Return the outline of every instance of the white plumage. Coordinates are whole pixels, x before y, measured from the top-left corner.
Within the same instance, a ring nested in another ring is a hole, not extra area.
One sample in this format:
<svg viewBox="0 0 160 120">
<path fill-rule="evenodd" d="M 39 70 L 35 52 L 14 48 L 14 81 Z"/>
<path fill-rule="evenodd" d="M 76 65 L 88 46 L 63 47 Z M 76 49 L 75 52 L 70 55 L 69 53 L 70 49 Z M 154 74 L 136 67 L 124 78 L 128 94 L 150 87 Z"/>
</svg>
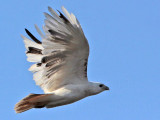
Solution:
<svg viewBox="0 0 160 120">
<path fill-rule="evenodd" d="M 87 75 L 87 64 L 89 53 L 89 47 L 88 42 L 82 30 L 81 26 L 75 16 L 71 12 L 71 14 L 62 6 L 62 10 L 65 15 L 58 11 L 60 15 L 58 15 L 51 7 L 47 7 L 51 14 L 45 13 L 44 14 L 46 18 L 45 20 L 45 24 L 43 27 L 45 34 L 39 29 L 37 25 L 35 25 L 36 30 L 40 35 L 42 39 L 42 43 L 35 37 L 26 29 L 25 30 L 32 40 L 29 39 L 23 36 L 24 41 L 26 49 L 27 61 L 35 63 L 28 70 L 34 73 L 33 78 L 37 84 L 43 89 L 46 94 L 32 94 L 23 99 L 17 104 L 15 108 L 16 112 L 22 112 L 32 108 L 40 108 L 45 107 L 49 108 L 67 104 L 74 102 L 88 96 L 96 94 L 109 89 L 108 87 L 100 83 L 88 82 Z"/>
</svg>

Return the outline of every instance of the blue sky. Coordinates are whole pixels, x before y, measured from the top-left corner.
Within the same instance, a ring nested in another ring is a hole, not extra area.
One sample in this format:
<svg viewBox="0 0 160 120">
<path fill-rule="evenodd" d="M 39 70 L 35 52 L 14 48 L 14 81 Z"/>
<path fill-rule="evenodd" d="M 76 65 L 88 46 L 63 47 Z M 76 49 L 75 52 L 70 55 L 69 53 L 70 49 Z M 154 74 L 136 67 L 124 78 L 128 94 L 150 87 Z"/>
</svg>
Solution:
<svg viewBox="0 0 160 120">
<path fill-rule="evenodd" d="M 119 120 L 160 120 L 160 113 L 160 52 L 160 1 L 158 0 L 90 0 L 86 1 L 78 0 L 36 0 L 32 1 L 26 0 L 6 0 L 0 2 L 0 31 L 1 35 L 0 46 L 1 44 L 0 51 L 1 56 L 0 69 L 1 74 L 0 76 L 1 88 L 0 93 L 1 97 L 0 104 L 0 119 L 3 120 Z M 26 35 L 24 28 L 28 28 L 35 36 L 39 37 L 34 28 L 34 24 L 41 26 L 44 24 L 43 19 L 44 19 L 43 12 L 47 12 L 47 6 L 50 6 L 55 9 L 60 9 L 63 4 L 69 11 L 74 13 L 80 21 L 90 45 L 90 53 L 88 71 L 88 77 L 90 81 L 96 81 L 104 83 L 110 87 L 110 91 L 104 92 L 98 95 L 86 98 L 73 104 L 68 105 L 51 109 L 34 109 L 17 115 L 13 110 L 15 103 L 30 93 L 43 93 L 43 91 L 36 85 L 32 79 L 32 74 L 27 70 L 31 64 L 26 61 L 25 50 L 20 34 Z"/>
</svg>

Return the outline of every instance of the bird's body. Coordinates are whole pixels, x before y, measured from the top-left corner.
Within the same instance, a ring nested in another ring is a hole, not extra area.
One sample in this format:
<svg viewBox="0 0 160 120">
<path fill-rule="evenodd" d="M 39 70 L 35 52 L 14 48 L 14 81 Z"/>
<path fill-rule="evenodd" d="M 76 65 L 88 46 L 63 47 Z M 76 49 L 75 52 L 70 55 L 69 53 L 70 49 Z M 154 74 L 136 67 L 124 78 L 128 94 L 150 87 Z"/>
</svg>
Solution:
<svg viewBox="0 0 160 120">
<path fill-rule="evenodd" d="M 42 107 L 50 108 L 68 104 L 75 102 L 88 96 L 94 95 L 99 93 L 105 90 L 109 90 L 109 88 L 101 83 L 89 82 L 87 76 L 87 65 L 89 53 L 89 47 L 87 39 L 85 37 L 81 27 L 77 19 L 72 13 L 70 15 L 64 7 L 62 7 L 63 12 L 65 13 L 66 17 L 60 12 L 59 16 L 53 9 L 49 7 L 49 10 L 52 16 L 46 13 L 45 14 L 46 19 L 43 28 L 45 35 L 43 34 L 37 26 L 35 26 L 38 32 L 42 38 L 42 42 L 35 37 L 26 29 L 25 29 L 27 33 L 33 41 L 23 36 L 22 37 L 24 40 L 25 46 L 27 50 L 26 53 L 29 62 L 35 62 L 28 70 L 34 73 L 33 78 L 35 80 L 36 84 L 40 86 L 44 90 L 45 94 L 31 94 L 23 99 L 18 103 L 16 105 L 14 110 L 18 113 L 23 112 L 32 108 L 44 108 Z"/>
<path fill-rule="evenodd" d="M 82 89 L 86 87 L 82 85 L 81 85 L 69 85 L 58 89 L 54 91 L 53 92 L 51 98 L 51 102 L 45 107 L 55 107 L 57 106 L 69 104 L 79 100 L 87 96 L 87 93 L 85 89 Z"/>
<path fill-rule="evenodd" d="M 47 108 L 55 107 L 68 104 L 72 103 L 84 98 L 93 94 L 95 93 L 90 93 L 89 89 L 87 88 L 91 87 L 93 87 L 88 84 L 81 84 L 79 85 L 67 85 L 54 91 L 52 91 L 54 92 L 50 94 L 52 94 L 50 97 L 51 102 L 46 105 Z"/>
</svg>

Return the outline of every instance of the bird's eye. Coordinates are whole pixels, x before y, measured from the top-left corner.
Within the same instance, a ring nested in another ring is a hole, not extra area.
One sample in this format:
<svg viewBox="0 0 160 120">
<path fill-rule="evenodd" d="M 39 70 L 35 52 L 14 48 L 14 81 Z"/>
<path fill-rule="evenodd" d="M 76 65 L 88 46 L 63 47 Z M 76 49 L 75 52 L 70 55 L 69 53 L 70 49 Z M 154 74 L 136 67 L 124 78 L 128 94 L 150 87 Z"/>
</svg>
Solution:
<svg viewBox="0 0 160 120">
<path fill-rule="evenodd" d="M 103 87 L 103 84 L 100 84 L 99 87 Z"/>
</svg>

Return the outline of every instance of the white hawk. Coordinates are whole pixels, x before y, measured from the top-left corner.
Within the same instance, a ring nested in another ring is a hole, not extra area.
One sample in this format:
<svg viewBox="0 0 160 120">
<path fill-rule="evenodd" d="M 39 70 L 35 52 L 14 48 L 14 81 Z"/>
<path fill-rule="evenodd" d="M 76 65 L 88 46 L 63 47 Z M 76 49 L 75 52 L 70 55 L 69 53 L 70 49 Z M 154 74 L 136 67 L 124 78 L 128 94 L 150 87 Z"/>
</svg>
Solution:
<svg viewBox="0 0 160 120">
<path fill-rule="evenodd" d="M 42 33 L 39 28 L 35 25 L 36 30 L 40 35 L 42 39 L 42 42 L 35 37 L 25 28 L 26 32 L 32 40 L 29 39 L 23 36 L 24 41 L 26 49 L 27 61 L 35 63 L 28 70 L 34 73 L 33 78 L 35 80 L 36 84 L 40 86 L 44 90 L 45 94 L 30 94 L 15 105 L 15 112 L 19 113 L 23 112 L 32 108 L 44 108 L 42 107 L 50 108 L 68 104 L 75 102 L 88 96 L 94 95 L 99 93 L 105 90 L 109 90 L 110 88 L 101 83 L 93 82 L 89 82 L 87 76 L 87 64 L 89 53 L 89 47 L 88 42 L 84 34 L 80 24 L 74 15 L 69 13 L 63 6 L 62 10 L 65 15 L 58 11 L 59 15 L 50 7 L 47 8 L 51 14 L 45 13 L 44 14 L 46 18 L 45 20 L 45 24 L 43 28 L 45 34 Z"/>
</svg>

